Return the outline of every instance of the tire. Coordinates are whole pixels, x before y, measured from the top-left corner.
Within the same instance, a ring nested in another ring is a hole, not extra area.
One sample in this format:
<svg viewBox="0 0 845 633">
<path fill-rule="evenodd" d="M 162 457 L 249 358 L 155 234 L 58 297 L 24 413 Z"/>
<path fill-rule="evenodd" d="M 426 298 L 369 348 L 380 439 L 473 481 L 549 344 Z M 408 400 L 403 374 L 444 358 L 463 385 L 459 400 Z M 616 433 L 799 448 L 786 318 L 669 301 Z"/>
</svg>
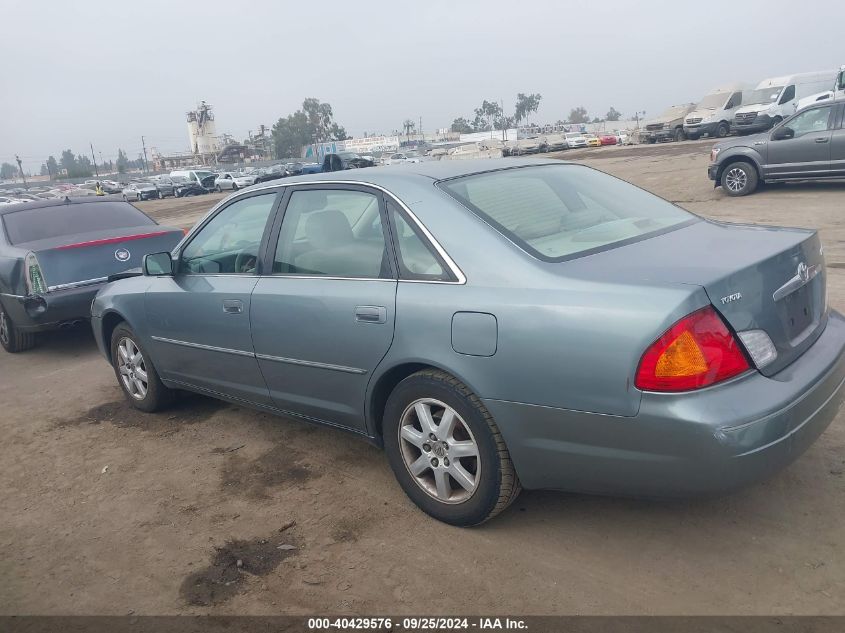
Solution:
<svg viewBox="0 0 845 633">
<path fill-rule="evenodd" d="M 658 139 L 652 138 L 650 138 L 646 141 L 650 144 L 656 144 L 657 140 Z"/>
<path fill-rule="evenodd" d="M 37 341 L 35 333 L 27 332 L 19 331 L 0 305 L 0 344 L 8 353 L 17 353 L 25 351 L 35 347 Z"/>
<path fill-rule="evenodd" d="M 730 127 L 726 122 L 721 122 L 717 128 L 716 135 L 719 138 L 725 138 L 730 132 Z"/>
<path fill-rule="evenodd" d="M 738 161 L 727 165 L 722 172 L 720 183 L 723 189 L 729 196 L 736 197 L 748 195 L 757 189 L 759 178 L 755 167 L 748 162 Z"/>
<path fill-rule="evenodd" d="M 771 127 L 768 129 L 771 129 L 779 125 L 783 120 L 783 118 L 779 116 L 776 116 L 773 120 Z"/>
<path fill-rule="evenodd" d="M 126 323 L 122 323 L 113 330 L 110 345 L 112 365 L 119 385 L 130 405 L 145 412 L 153 412 L 166 408 L 173 400 L 174 392 L 162 383 L 147 353 L 140 344 L 138 337 Z M 136 352 L 140 354 L 140 360 L 127 362 L 124 360 L 131 351 L 133 359 Z M 142 380 L 145 372 L 147 381 Z M 125 355 L 122 350 L 127 350 Z"/>
<path fill-rule="evenodd" d="M 676 128 L 674 134 L 674 140 L 675 142 L 679 142 L 685 140 L 686 140 L 686 136 L 682 128 Z"/>
<path fill-rule="evenodd" d="M 215 186 L 215 190 L 217 193 L 221 193 L 222 191 L 221 187 L 218 185 Z"/>
<path fill-rule="evenodd" d="M 126 195 L 124 193 L 123 196 L 123 200 L 126 202 L 128 202 L 128 199 Z"/>
<path fill-rule="evenodd" d="M 399 483 L 409 498 L 422 510 L 434 518 L 449 524 L 463 527 L 477 525 L 495 516 L 509 506 L 521 491 L 520 483 L 502 436 L 494 420 L 479 398 L 457 379 L 440 370 L 424 370 L 411 375 L 396 386 L 386 403 L 383 426 L 384 443 L 389 462 Z M 439 425 L 448 412 L 455 422 L 451 431 Z M 459 441 L 467 454 L 455 457 Z M 426 438 L 423 432 L 427 427 L 436 439 Z M 419 467 L 418 475 L 412 475 L 411 468 Z M 405 430 L 400 438 L 400 429 Z"/>
<path fill-rule="evenodd" d="M 235 183 L 233 183 L 232 187 L 232 191 L 238 191 L 239 188 L 237 184 Z"/>
</svg>

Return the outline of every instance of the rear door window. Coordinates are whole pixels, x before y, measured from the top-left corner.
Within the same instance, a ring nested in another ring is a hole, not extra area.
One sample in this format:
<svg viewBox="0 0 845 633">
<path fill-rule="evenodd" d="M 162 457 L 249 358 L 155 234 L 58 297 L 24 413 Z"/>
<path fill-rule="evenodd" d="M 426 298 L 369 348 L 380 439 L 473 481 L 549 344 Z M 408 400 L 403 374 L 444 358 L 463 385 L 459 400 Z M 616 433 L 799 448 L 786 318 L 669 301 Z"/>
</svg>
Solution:
<svg viewBox="0 0 845 633">
<path fill-rule="evenodd" d="M 13 245 L 66 236 L 125 228 L 155 225 L 154 221 L 130 204 L 120 201 L 90 203 L 76 203 L 24 210 L 3 214 L 2 219 L 8 238 Z"/>
</svg>

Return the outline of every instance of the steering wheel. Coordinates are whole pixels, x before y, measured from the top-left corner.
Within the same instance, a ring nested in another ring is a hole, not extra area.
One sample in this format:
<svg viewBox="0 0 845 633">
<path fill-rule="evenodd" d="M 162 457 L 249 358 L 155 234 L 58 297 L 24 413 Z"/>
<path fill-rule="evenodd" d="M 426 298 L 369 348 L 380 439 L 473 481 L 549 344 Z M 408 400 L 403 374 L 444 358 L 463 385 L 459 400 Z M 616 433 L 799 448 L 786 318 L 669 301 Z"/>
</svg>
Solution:
<svg viewBox="0 0 845 633">
<path fill-rule="evenodd" d="M 254 273 L 257 266 L 257 255 L 254 254 L 245 249 L 237 254 L 234 267 L 235 269 L 235 273 Z"/>
</svg>

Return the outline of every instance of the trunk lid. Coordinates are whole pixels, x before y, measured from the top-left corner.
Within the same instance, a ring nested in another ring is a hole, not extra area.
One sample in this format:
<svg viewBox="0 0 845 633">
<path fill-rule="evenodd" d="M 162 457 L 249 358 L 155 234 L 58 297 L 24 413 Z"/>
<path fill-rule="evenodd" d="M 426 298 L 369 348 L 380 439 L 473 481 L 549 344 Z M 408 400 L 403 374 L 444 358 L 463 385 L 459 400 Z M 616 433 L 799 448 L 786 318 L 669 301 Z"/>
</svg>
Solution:
<svg viewBox="0 0 845 633">
<path fill-rule="evenodd" d="M 140 267 L 145 254 L 158 252 L 171 251 L 184 235 L 181 230 L 156 224 L 99 231 L 88 231 L 83 234 L 69 235 L 16 245 L 35 253 L 49 292 L 88 283 L 97 283 L 105 281 L 109 275 Z"/>
<path fill-rule="evenodd" d="M 826 324 L 826 271 L 821 242 L 814 230 L 744 225 L 700 221 L 677 230 L 632 244 L 568 262 L 564 274 L 596 278 L 603 275 L 633 283 L 644 281 L 689 284 L 703 287 L 714 307 L 736 332 L 761 328 L 770 337 L 778 352 L 777 359 L 760 371 L 766 376 L 773 375 L 799 357 L 820 335 Z"/>
</svg>

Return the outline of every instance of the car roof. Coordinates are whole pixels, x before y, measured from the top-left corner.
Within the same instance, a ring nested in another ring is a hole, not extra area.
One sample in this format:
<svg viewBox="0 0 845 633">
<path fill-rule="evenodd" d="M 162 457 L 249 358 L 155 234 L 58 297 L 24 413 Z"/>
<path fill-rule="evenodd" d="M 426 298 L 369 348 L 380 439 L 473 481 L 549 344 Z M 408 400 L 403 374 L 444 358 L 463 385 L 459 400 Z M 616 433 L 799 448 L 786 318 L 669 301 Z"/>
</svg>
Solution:
<svg viewBox="0 0 845 633">
<path fill-rule="evenodd" d="M 0 206 L 0 215 L 4 215 L 26 210 L 81 204 L 98 204 L 108 202 L 114 203 L 123 201 L 116 198 L 87 196 L 85 197 L 65 197 L 53 199 L 45 199 L 12 205 L 4 206 Z"/>
<path fill-rule="evenodd" d="M 357 181 L 385 186 L 402 178 L 408 179 L 436 181 L 479 173 L 516 167 L 565 164 L 563 161 L 525 158 L 504 158 L 496 159 L 423 161 L 419 163 L 408 163 L 398 166 L 373 167 L 305 175 L 286 178 L 283 182 L 273 183 L 272 186 L 282 186 L 304 182 L 332 180 Z"/>
</svg>

